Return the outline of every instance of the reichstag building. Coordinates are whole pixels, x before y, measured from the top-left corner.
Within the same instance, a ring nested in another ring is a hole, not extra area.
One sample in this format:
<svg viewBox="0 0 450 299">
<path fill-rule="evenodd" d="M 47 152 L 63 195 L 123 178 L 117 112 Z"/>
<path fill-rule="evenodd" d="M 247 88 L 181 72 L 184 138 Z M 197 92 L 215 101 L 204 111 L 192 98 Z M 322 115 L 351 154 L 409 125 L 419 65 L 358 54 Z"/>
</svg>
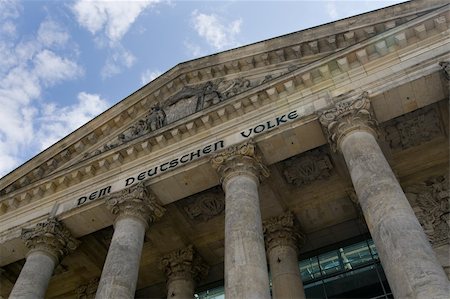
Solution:
<svg viewBox="0 0 450 299">
<path fill-rule="evenodd" d="M 238 299 L 359 298 L 448 299 L 450 295 L 449 223 L 449 148 L 450 6 L 447 0 L 415 0 L 179 64 L 4 177 L 0 179 L 0 298 L 26 299 L 43 298 L 86 299 L 167 298 Z"/>
</svg>

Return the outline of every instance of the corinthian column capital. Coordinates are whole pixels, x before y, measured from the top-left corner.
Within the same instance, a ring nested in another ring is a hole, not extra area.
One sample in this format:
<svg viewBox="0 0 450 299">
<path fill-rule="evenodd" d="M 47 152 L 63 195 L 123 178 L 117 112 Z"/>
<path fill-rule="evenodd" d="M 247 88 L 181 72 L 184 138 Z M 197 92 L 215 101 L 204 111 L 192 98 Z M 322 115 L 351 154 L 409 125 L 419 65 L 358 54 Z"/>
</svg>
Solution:
<svg viewBox="0 0 450 299">
<path fill-rule="evenodd" d="M 155 195 L 146 188 L 143 183 L 139 183 L 126 189 L 109 194 L 106 198 L 106 205 L 117 218 L 122 217 L 135 217 L 147 224 L 152 223 L 160 219 L 165 214 L 165 209 L 159 203 Z"/>
<path fill-rule="evenodd" d="M 245 174 L 253 176 L 258 182 L 264 177 L 269 177 L 269 171 L 263 163 L 261 157 L 256 152 L 256 147 L 254 143 L 250 142 L 247 142 L 242 144 L 231 146 L 224 151 L 214 156 L 211 160 L 212 165 L 217 171 L 220 176 L 220 179 L 222 184 L 235 175 Z"/>
<path fill-rule="evenodd" d="M 193 245 L 189 245 L 189 246 L 175 251 L 170 253 L 162 258 L 160 263 L 160 267 L 165 273 L 167 277 L 169 282 L 178 279 L 199 281 L 207 275 L 209 267 L 198 254 L 194 249 Z"/>
<path fill-rule="evenodd" d="M 345 100 L 337 102 L 333 108 L 320 112 L 319 120 L 322 125 L 327 136 L 332 149 L 335 151 L 340 148 L 340 144 L 344 137 L 351 132 L 357 130 L 368 131 L 376 137 L 378 135 L 377 130 L 377 122 L 370 111 L 370 101 L 368 97 L 368 93 L 365 92 L 355 99 Z"/>
<path fill-rule="evenodd" d="M 22 229 L 21 238 L 25 243 L 26 246 L 30 249 L 30 253 L 34 251 L 43 251 L 49 254 L 55 258 L 56 263 L 60 262 L 62 258 L 77 248 L 80 242 L 74 238 L 72 236 L 69 230 L 60 222 L 54 218 L 49 218 L 46 222 L 38 223 L 35 227 L 28 229 Z"/>
<path fill-rule="evenodd" d="M 263 222 L 263 229 L 265 238 L 266 248 L 269 253 L 272 248 L 279 246 L 289 246 L 294 248 L 298 253 L 299 247 L 305 242 L 305 237 L 303 233 L 301 233 L 300 228 L 292 212 L 287 212 L 283 214 L 276 217 L 271 218 Z"/>
</svg>

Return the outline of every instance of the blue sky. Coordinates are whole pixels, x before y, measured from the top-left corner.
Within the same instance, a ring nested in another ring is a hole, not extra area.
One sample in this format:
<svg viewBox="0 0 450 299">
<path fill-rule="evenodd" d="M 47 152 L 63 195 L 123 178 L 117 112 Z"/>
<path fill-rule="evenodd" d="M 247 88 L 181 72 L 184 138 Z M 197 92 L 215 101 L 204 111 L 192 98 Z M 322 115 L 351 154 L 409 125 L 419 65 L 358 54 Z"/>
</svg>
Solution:
<svg viewBox="0 0 450 299">
<path fill-rule="evenodd" d="M 85 0 L 63 1 L 36 1 L 0 0 L 0 178 L 29 159 L 172 67 L 181 62 L 318 25 L 379 8 L 395 4 L 402 1 L 175 1 L 153 0 L 127 1 L 89 1 Z"/>
</svg>

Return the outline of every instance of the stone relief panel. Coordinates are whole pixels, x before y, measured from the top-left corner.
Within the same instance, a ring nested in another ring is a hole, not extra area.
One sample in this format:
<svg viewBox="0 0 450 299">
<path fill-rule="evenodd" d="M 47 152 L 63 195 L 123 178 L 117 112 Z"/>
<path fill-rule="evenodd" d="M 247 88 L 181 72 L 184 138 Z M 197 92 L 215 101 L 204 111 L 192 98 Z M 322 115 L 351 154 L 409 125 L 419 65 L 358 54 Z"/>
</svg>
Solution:
<svg viewBox="0 0 450 299">
<path fill-rule="evenodd" d="M 383 125 L 385 134 L 386 141 L 389 143 L 391 148 L 395 150 L 403 150 L 423 143 L 429 141 L 438 136 L 443 134 L 442 126 L 440 121 L 440 117 L 437 110 L 432 107 L 425 107 L 394 119 L 387 122 Z"/>
<path fill-rule="evenodd" d="M 418 184 L 405 188 L 405 193 L 415 213 L 427 236 L 431 244 L 436 247 L 446 244 L 449 244 L 450 224 L 450 219 L 449 202 L 450 198 L 449 193 L 449 174 L 430 178 L 421 184 Z"/>
<path fill-rule="evenodd" d="M 94 278 L 87 283 L 79 286 L 76 290 L 76 298 L 79 299 L 94 299 L 96 294 L 97 288 L 98 288 L 99 278 Z"/>
<path fill-rule="evenodd" d="M 328 155 L 324 149 L 315 149 L 314 150 L 304 153 L 298 156 L 293 157 L 286 160 L 281 163 L 282 170 L 284 177 L 288 183 L 297 186 L 307 185 L 317 180 L 324 180 L 330 177 L 332 173 L 333 166 Z"/>
<path fill-rule="evenodd" d="M 85 158 L 96 155 L 144 135 L 157 130 L 180 119 L 217 104 L 245 91 L 274 79 L 298 68 L 296 65 L 289 65 L 285 71 L 265 75 L 263 78 L 254 79 L 238 78 L 230 80 L 219 79 L 200 84 L 184 86 L 180 91 L 161 102 L 154 103 L 146 115 L 137 121 L 114 139 L 100 148 L 90 153 L 85 153 Z"/>
<path fill-rule="evenodd" d="M 223 190 L 219 187 L 215 187 L 205 191 L 186 198 L 183 200 L 176 203 L 189 219 L 195 222 L 205 222 L 223 213 L 225 206 L 225 200 Z"/>
</svg>

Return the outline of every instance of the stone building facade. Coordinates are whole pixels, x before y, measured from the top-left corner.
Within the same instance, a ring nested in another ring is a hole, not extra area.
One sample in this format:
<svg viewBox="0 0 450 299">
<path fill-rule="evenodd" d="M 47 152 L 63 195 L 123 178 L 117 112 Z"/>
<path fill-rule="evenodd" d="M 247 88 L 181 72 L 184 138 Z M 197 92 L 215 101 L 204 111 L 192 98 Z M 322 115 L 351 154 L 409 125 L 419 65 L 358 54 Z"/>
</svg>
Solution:
<svg viewBox="0 0 450 299">
<path fill-rule="evenodd" d="M 343 275 L 361 277 L 345 247 L 353 241 L 370 239 L 385 278 L 385 298 L 447 298 L 450 293 L 449 228 L 449 118 L 448 114 L 450 47 L 449 29 L 450 5 L 444 0 L 418 0 L 400 4 L 276 38 L 179 64 L 0 180 L 0 295 L 4 298 L 191 298 L 216 298 L 202 295 L 217 287 L 224 289 L 225 298 L 311 298 L 312 287 L 298 262 L 322 254 L 331 248 L 337 249 Z M 331 268 L 320 265 L 321 275 L 328 275 Z M 320 276 L 325 289 L 325 277 L 331 281 L 333 276 Z M 329 290 L 322 298 L 333 298 Z"/>
</svg>

